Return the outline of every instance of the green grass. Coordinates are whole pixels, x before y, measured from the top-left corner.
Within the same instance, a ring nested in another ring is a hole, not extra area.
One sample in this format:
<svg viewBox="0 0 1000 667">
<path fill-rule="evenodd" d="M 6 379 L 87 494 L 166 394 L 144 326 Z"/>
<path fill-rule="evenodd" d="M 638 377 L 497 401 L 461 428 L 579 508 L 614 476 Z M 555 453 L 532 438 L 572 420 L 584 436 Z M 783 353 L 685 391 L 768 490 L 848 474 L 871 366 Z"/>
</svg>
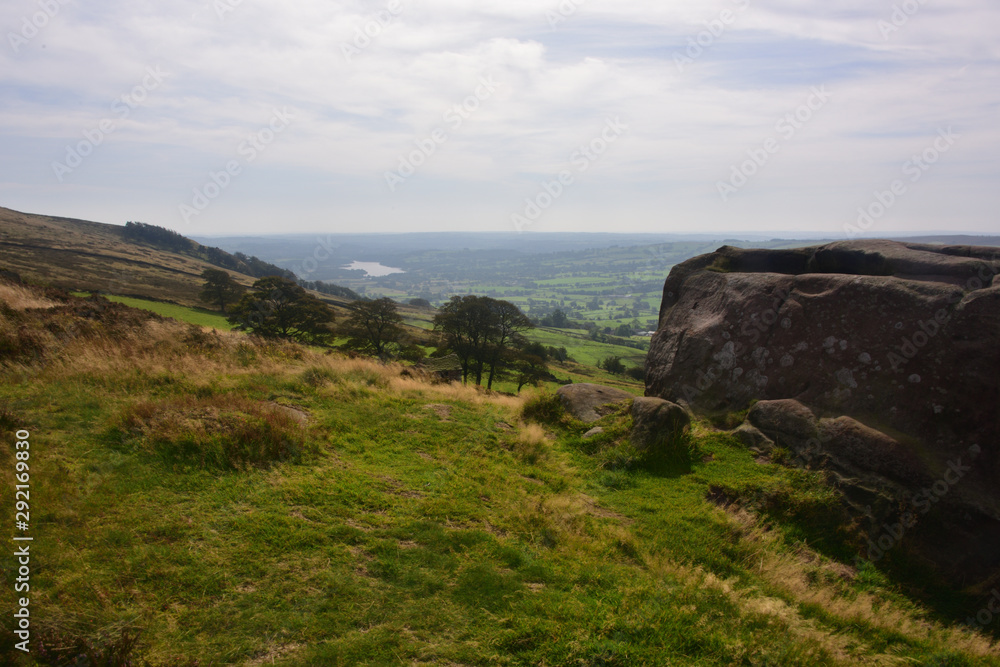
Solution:
<svg viewBox="0 0 1000 667">
<path fill-rule="evenodd" d="M 226 316 L 219 313 L 203 309 L 187 307 L 169 303 L 137 298 L 109 295 L 104 295 L 108 300 L 155 313 L 165 317 L 170 317 L 182 322 L 213 328 L 224 331 L 233 330 L 233 325 L 229 323 Z M 83 296 L 89 295 L 84 292 L 78 292 L 74 295 Z"/>
<path fill-rule="evenodd" d="M 586 332 L 582 330 L 571 333 L 556 329 L 543 329 L 539 328 L 526 332 L 526 337 L 532 341 L 555 347 L 565 347 L 570 357 L 581 364 L 595 367 L 600 360 L 613 356 L 620 356 L 628 366 L 642 366 L 646 355 L 644 351 L 623 346 L 593 341 L 586 337 Z"/>
<path fill-rule="evenodd" d="M 238 344 L 186 349 L 178 336 L 167 334 L 126 358 L 111 348 L 68 357 L 67 364 L 16 370 L 0 380 L 0 403 L 10 406 L 7 418 L 32 431 L 33 520 L 32 627 L 51 649 L 88 640 L 98 657 L 140 635 L 134 652 L 154 665 L 241 664 L 312 665 L 397 664 L 540 665 L 826 665 L 899 660 L 909 664 L 1000 664 L 967 649 L 966 636 L 943 627 L 876 573 L 838 575 L 847 543 L 835 525 L 814 520 L 837 506 L 820 475 L 759 464 L 727 435 L 700 429 L 680 458 L 654 464 L 628 447 L 629 410 L 604 417 L 605 434 L 584 441 L 586 426 L 566 417 L 551 397 L 523 424 L 518 401 L 459 388 L 397 383 L 398 368 L 291 348 Z M 259 436 L 269 444 L 301 437 L 303 456 L 289 457 L 266 448 L 253 458 L 227 458 L 240 441 Z M 757 519 L 709 501 L 720 496 L 782 498 L 781 504 L 762 505 Z M 4 664 L 31 665 L 40 654 L 14 655 L 8 633 L 0 652 Z M 308 417 L 300 428 L 286 419 L 265 423 L 279 405 Z M 7 590 L 12 590 L 14 566 L 9 549 L 2 556 Z M 4 447 L 0 469 L 11 484 L 12 453 Z M 189 455 L 199 448 L 217 448 L 216 458 Z M 248 416 L 227 421 L 226 411 Z"/>
</svg>

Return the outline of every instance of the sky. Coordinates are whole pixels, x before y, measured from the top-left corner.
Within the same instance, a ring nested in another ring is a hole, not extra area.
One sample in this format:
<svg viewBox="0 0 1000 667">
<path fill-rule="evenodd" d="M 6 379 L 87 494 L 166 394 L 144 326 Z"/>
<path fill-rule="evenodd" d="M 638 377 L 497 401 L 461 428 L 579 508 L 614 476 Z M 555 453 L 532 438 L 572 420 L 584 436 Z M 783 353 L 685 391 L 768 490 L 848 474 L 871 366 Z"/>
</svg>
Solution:
<svg viewBox="0 0 1000 667">
<path fill-rule="evenodd" d="M 767 233 L 845 238 L 927 233 L 1000 234 L 1000 4 L 993 0 L 843 0 L 827 3 L 798 0 L 643 1 L 633 0 L 171 0 L 4 0 L 0 13 L 0 207 L 119 224 L 134 219 L 198 236 L 250 234 L 450 231 L 543 232 Z"/>
</svg>

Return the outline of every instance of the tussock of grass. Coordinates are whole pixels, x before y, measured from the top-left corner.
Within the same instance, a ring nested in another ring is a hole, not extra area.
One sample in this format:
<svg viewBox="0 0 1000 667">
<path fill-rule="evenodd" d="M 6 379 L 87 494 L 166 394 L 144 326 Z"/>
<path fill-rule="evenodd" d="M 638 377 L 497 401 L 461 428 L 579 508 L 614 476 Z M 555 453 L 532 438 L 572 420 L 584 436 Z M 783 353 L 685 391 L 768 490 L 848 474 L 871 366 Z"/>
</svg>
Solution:
<svg viewBox="0 0 1000 667">
<path fill-rule="evenodd" d="M 5 302 L 10 309 L 21 311 L 31 308 L 40 308 L 45 309 L 57 306 L 58 302 L 46 297 L 37 290 L 23 285 L 19 285 L 0 280 L 0 301 Z"/>
<path fill-rule="evenodd" d="M 513 446 L 513 451 L 518 458 L 524 462 L 533 465 L 546 458 L 551 444 L 543 427 L 532 422 L 520 428 Z"/>
<path fill-rule="evenodd" d="M 187 396 L 163 402 L 142 401 L 130 405 L 115 417 L 107 435 L 108 439 L 126 449 L 157 455 L 170 463 L 193 463 L 203 467 L 239 469 L 249 466 L 264 467 L 283 461 L 300 462 L 309 451 L 305 430 L 289 412 L 276 406 L 233 396 L 202 398 Z"/>
<path fill-rule="evenodd" d="M 555 394 L 543 392 L 530 397 L 524 404 L 521 410 L 521 418 L 525 421 L 551 425 L 563 424 L 569 417 L 559 397 Z"/>
</svg>

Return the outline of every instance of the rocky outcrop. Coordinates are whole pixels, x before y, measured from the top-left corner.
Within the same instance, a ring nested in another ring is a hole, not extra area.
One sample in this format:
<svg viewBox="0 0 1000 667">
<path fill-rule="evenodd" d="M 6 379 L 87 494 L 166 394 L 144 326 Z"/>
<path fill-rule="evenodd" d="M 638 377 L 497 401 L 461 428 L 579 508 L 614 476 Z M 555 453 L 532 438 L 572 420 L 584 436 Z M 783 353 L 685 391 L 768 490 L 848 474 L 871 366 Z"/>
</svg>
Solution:
<svg viewBox="0 0 1000 667">
<path fill-rule="evenodd" d="M 944 477 L 956 460 L 977 451 L 976 462 L 957 485 L 950 485 L 947 503 L 954 512 L 1000 526 L 1000 461 L 997 450 L 1000 429 L 1000 248 L 961 246 L 947 247 L 879 241 L 852 241 L 791 250 L 744 250 L 727 246 L 674 267 L 665 284 L 658 331 L 653 338 L 646 368 L 647 395 L 685 404 L 697 413 L 716 415 L 744 410 L 756 401 L 737 437 L 764 452 L 774 446 L 789 449 L 800 465 L 824 468 L 858 488 L 874 487 L 912 494 Z M 1000 567 L 1000 553 L 993 554 L 991 567 Z"/>
<path fill-rule="evenodd" d="M 620 389 L 589 383 L 574 383 L 560 388 L 557 393 L 565 409 L 576 418 L 585 423 L 590 423 L 596 421 L 613 409 L 613 404 L 636 398 L 631 394 Z"/>
</svg>

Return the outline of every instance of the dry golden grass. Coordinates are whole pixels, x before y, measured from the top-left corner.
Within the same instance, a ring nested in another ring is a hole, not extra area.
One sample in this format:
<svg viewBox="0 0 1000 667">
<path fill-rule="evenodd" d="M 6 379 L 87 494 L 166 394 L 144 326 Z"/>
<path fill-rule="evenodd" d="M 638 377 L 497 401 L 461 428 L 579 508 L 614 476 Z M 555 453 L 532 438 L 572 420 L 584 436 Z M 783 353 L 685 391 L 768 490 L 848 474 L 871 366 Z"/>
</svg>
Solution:
<svg viewBox="0 0 1000 667">
<path fill-rule="evenodd" d="M 244 376 L 261 373 L 292 378 L 297 376 L 304 382 L 316 385 L 331 383 L 335 387 L 366 387 L 400 396 L 418 396 L 429 400 L 461 402 L 479 406 L 488 404 L 515 411 L 522 405 L 524 398 L 505 395 L 458 383 L 438 384 L 403 374 L 405 366 L 397 363 L 383 363 L 373 359 L 355 358 L 290 343 L 257 339 L 238 332 L 225 332 L 182 324 L 168 320 L 148 320 L 134 331 L 123 335 L 79 338 L 68 343 L 44 369 L 50 381 L 82 374 L 110 377 L 122 377 L 134 373 L 177 376 L 196 386 L 236 384 Z"/>
<path fill-rule="evenodd" d="M 520 426 L 512 446 L 513 453 L 523 462 L 533 465 L 547 458 L 552 444 L 542 426 L 536 423 L 530 423 Z"/>
<path fill-rule="evenodd" d="M 27 287 L 10 283 L 4 281 L 0 281 L 0 301 L 6 302 L 8 306 L 14 310 L 25 310 L 31 308 L 49 308 L 57 306 L 57 303 L 40 295 L 37 291 Z"/>
<path fill-rule="evenodd" d="M 838 578 L 853 577 L 853 570 L 841 564 L 830 561 L 806 547 L 799 547 L 796 552 L 789 552 L 780 547 L 781 538 L 772 531 L 765 530 L 754 515 L 741 508 L 729 507 L 725 512 L 737 527 L 741 538 L 760 546 L 750 564 L 767 583 L 793 599 L 799 604 L 818 605 L 828 613 L 852 624 L 860 624 L 900 633 L 915 639 L 925 640 L 934 639 L 956 650 L 984 657 L 1000 657 L 1000 647 L 983 636 L 957 627 L 946 627 L 915 616 L 913 610 L 899 608 L 892 603 L 865 593 L 853 593 L 847 597 L 835 583 Z M 806 621 L 798 617 L 798 611 L 779 601 L 771 603 L 740 596 L 745 606 L 756 611 L 772 610 L 770 614 L 797 621 L 789 627 L 814 633 Z M 825 643 L 834 655 L 840 655 L 840 640 Z M 886 660 L 870 664 L 899 664 L 892 656 L 880 656 Z"/>
</svg>

